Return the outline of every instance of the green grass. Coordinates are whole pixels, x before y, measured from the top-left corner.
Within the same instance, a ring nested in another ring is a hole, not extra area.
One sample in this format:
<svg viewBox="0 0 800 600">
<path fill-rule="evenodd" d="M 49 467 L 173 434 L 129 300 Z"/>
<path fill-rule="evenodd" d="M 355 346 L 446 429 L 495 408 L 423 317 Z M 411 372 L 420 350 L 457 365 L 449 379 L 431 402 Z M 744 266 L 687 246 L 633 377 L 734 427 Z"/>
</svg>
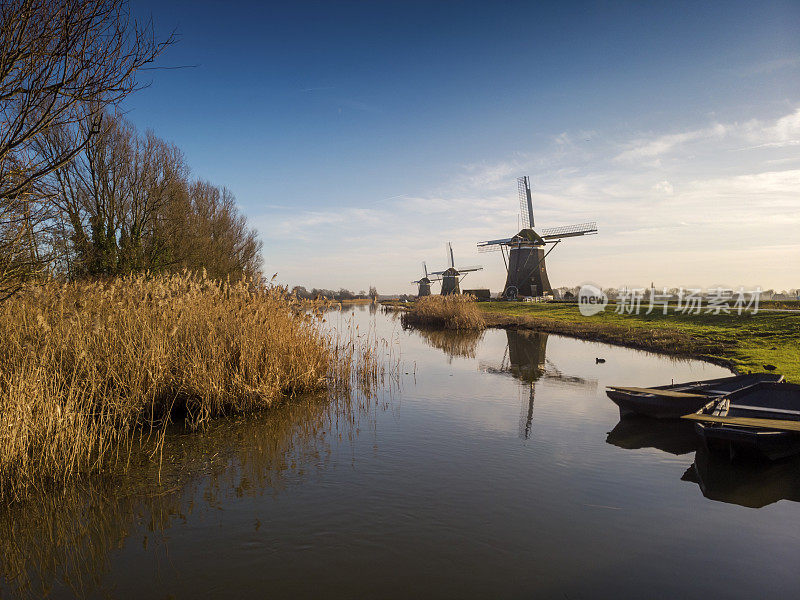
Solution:
<svg viewBox="0 0 800 600">
<path fill-rule="evenodd" d="M 729 364 L 741 372 L 764 372 L 764 365 L 772 365 L 790 381 L 800 384 L 800 313 L 761 312 L 757 314 L 729 315 L 700 314 L 694 315 L 653 313 L 649 315 L 617 315 L 612 307 L 607 307 L 605 312 L 589 317 L 580 314 L 576 304 L 527 304 L 512 302 L 488 302 L 478 304 L 486 314 L 489 326 L 520 326 L 594 340 L 680 355 L 699 357 Z"/>
</svg>

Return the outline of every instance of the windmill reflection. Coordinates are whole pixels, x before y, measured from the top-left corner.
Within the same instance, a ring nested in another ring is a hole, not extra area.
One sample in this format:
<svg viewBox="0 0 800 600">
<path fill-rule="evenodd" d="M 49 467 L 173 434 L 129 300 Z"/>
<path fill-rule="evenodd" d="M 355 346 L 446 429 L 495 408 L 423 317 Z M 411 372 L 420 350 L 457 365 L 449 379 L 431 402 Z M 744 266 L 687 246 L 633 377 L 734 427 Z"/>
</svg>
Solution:
<svg viewBox="0 0 800 600">
<path fill-rule="evenodd" d="M 596 380 L 589 380 L 581 377 L 564 374 L 547 356 L 547 343 L 549 337 L 547 333 L 527 330 L 512 330 L 506 330 L 507 344 L 503 358 L 499 367 L 486 364 L 481 365 L 484 370 L 489 372 L 506 373 L 528 384 L 528 400 L 523 409 L 520 419 L 520 437 L 527 440 L 531 437 L 534 404 L 536 388 L 536 382 L 544 379 L 550 382 L 593 387 L 597 385 Z"/>
<path fill-rule="evenodd" d="M 753 508 L 760 508 L 782 500 L 800 502 L 800 456 L 768 463 L 761 461 L 745 461 L 733 462 L 701 448 L 697 451 L 694 462 L 681 477 L 682 481 L 695 483 L 699 486 L 703 496 L 711 500 Z"/>
<path fill-rule="evenodd" d="M 532 424 L 535 395 L 535 383 L 545 374 L 546 349 L 548 337 L 547 333 L 507 330 L 508 341 L 507 348 L 509 371 L 514 377 L 529 384 L 529 396 L 527 405 L 520 420 L 520 436 L 526 440 L 530 439 Z"/>
</svg>

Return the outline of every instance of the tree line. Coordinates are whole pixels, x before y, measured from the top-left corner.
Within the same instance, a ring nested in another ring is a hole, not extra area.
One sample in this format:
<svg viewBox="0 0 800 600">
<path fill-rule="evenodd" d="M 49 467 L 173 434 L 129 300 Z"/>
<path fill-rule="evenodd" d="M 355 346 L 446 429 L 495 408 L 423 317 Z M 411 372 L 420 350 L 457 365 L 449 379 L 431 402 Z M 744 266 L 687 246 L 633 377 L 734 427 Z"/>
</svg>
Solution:
<svg viewBox="0 0 800 600">
<path fill-rule="evenodd" d="M 370 286 L 369 291 L 362 290 L 356 293 L 341 287 L 338 291 L 328 289 L 312 288 L 310 291 L 303 286 L 294 286 L 290 293 L 298 298 L 311 300 L 318 299 L 338 300 L 336 301 L 359 299 L 369 299 L 376 301 L 380 298 L 375 286 Z"/>
<path fill-rule="evenodd" d="M 13 293 L 27 280 L 47 274 L 71 279 L 121 275 L 138 271 L 170 271 L 205 268 L 211 277 L 239 277 L 256 274 L 260 267 L 260 241 L 237 207 L 231 191 L 192 176 L 181 149 L 149 131 L 142 133 L 119 114 L 119 103 L 143 86 L 137 76 L 175 41 L 173 37 L 157 41 L 152 24 L 136 22 L 126 0 L 0 0 L 0 279 L 0 299 Z"/>
</svg>

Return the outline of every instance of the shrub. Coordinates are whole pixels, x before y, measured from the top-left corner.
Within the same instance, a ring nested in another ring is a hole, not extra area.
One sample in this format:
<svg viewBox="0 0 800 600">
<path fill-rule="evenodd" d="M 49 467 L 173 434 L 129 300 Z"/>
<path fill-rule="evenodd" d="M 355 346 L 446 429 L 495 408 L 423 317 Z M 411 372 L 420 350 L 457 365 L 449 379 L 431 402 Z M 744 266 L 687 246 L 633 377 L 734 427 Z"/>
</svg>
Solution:
<svg viewBox="0 0 800 600">
<path fill-rule="evenodd" d="M 473 296 L 455 294 L 444 296 L 428 296 L 418 299 L 409 311 L 402 315 L 403 326 L 411 326 L 450 329 L 480 329 L 485 327 L 485 321 L 482 313 L 477 306 Z"/>
</svg>

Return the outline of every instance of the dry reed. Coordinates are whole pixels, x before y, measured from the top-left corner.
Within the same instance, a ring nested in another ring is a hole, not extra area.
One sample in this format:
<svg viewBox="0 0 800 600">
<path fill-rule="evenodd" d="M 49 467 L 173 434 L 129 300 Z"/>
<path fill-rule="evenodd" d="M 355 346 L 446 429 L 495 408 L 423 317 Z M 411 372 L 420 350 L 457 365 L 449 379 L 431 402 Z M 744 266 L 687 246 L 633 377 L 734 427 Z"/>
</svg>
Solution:
<svg viewBox="0 0 800 600">
<path fill-rule="evenodd" d="M 165 276 L 138 275 L 104 282 L 50 283 L 28 289 L 0 305 L 0 334 L 4 342 L 0 350 L 0 496 L 5 500 L 52 481 L 65 481 L 80 474 L 105 471 L 126 461 L 132 446 L 143 434 L 155 440 L 151 448 L 156 457 L 168 422 L 179 417 L 194 429 L 217 415 L 261 409 L 282 398 L 317 390 L 347 391 L 353 383 L 368 387 L 378 384 L 383 376 L 376 349 L 363 341 L 349 341 L 326 330 L 319 305 L 301 304 L 280 287 L 248 281 L 234 284 L 209 280 L 203 275 L 184 274 Z"/>
<path fill-rule="evenodd" d="M 401 318 L 404 326 L 410 326 L 461 330 L 466 329 L 480 329 L 485 327 L 485 320 L 483 314 L 476 304 L 474 297 L 467 295 L 450 295 L 446 296 L 429 296 L 420 298 L 415 302 L 410 310 L 404 313 Z"/>
</svg>

